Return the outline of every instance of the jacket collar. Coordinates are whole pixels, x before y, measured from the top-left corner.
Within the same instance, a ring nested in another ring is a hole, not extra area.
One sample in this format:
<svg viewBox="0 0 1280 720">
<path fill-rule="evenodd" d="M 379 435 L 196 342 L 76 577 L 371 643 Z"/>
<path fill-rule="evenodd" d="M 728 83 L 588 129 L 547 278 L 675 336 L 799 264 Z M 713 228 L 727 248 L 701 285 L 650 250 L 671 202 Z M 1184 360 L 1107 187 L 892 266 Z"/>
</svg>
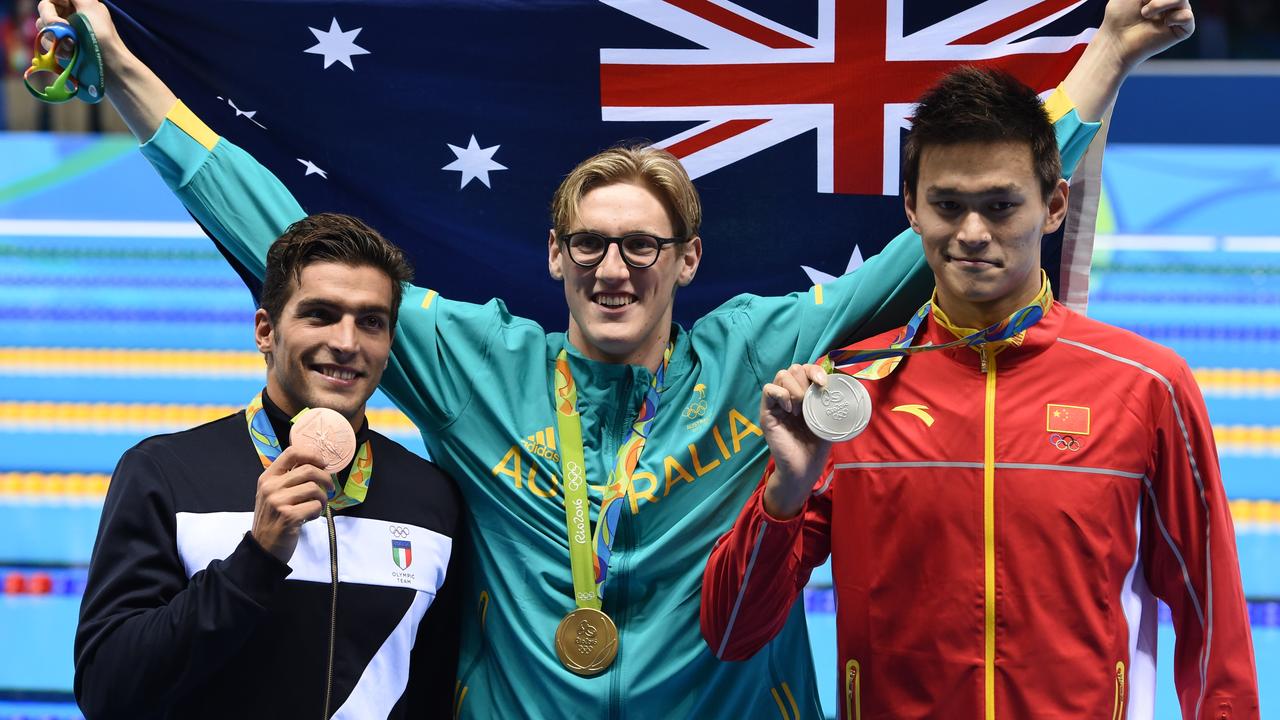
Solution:
<svg viewBox="0 0 1280 720">
<path fill-rule="evenodd" d="M 1060 333 L 1066 310 L 1060 303 L 1053 299 L 1052 289 L 1047 276 L 1042 270 L 1042 285 L 1034 303 L 1046 302 L 1050 307 L 1042 319 L 1030 328 L 1010 338 L 985 345 L 991 353 L 1006 356 L 1004 360 L 1014 362 L 1039 353 L 1055 342 Z M 920 343 L 943 344 L 972 334 L 981 329 L 961 327 L 953 323 L 937 302 L 936 287 L 931 302 L 931 311 Z M 957 347 L 941 351 L 961 363 L 977 366 L 981 364 L 980 347 Z"/>
<path fill-rule="evenodd" d="M 570 363 L 570 367 L 580 391 L 585 387 L 609 388 L 615 393 L 619 384 L 629 381 L 639 386 L 647 388 L 653 376 L 653 372 L 643 366 L 604 362 L 590 359 L 570 342 L 566 333 L 556 333 L 560 342 L 550 342 L 547 346 L 547 361 L 553 366 L 560 349 L 565 348 Z M 690 338 L 687 332 L 678 324 L 672 322 L 670 338 L 673 350 L 665 375 L 665 385 L 671 385 L 675 379 L 687 372 L 691 364 Z"/>
</svg>

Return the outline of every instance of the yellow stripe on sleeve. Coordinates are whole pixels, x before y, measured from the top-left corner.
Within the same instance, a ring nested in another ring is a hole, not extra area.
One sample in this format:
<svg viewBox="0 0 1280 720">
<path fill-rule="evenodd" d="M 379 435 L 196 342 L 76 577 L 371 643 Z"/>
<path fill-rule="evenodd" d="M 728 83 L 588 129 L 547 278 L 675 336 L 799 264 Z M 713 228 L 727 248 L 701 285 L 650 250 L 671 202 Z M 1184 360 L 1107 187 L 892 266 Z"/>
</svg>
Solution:
<svg viewBox="0 0 1280 720">
<path fill-rule="evenodd" d="M 1060 84 L 1050 96 L 1046 100 L 1044 104 L 1045 109 L 1049 116 L 1051 121 L 1055 123 L 1070 112 L 1075 109 L 1075 105 L 1066 93 L 1064 85 Z"/>
<path fill-rule="evenodd" d="M 770 688 L 770 691 L 775 702 L 780 712 L 782 720 L 792 720 L 789 715 L 781 697 L 776 688 Z"/>
<path fill-rule="evenodd" d="M 823 286 L 820 284 L 815 284 L 813 287 L 814 295 L 814 299 L 815 305 L 823 305 Z"/>
<path fill-rule="evenodd" d="M 796 719 L 799 720 L 800 716 L 800 712 L 796 701 L 786 682 L 782 682 L 781 687 L 789 704 L 793 714 Z"/>
<path fill-rule="evenodd" d="M 208 150 L 212 151 L 220 138 L 179 99 L 165 117 Z"/>
<path fill-rule="evenodd" d="M 438 293 L 433 290 L 428 290 L 420 306 L 424 309 L 429 309 L 434 299 L 437 297 Z"/>
</svg>

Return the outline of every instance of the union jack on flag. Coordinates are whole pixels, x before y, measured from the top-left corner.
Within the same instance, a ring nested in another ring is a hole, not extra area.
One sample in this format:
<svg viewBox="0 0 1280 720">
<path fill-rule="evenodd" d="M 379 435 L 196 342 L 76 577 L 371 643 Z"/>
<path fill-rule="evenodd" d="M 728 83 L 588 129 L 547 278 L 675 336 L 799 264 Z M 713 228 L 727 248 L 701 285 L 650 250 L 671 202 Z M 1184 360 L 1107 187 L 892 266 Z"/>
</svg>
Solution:
<svg viewBox="0 0 1280 720">
<path fill-rule="evenodd" d="M 1039 90 L 1051 90 L 1066 75 L 1101 18 L 1103 0 L 560 0 L 549 2 L 498 0 L 270 0 L 174 4 L 171 0 L 108 0 L 124 40 L 218 133 L 245 149 L 280 178 L 307 211 L 343 211 L 363 218 L 406 249 L 419 272 L 418 282 L 450 298 L 480 302 L 502 297 L 512 311 L 558 331 L 566 324 L 563 291 L 545 277 L 549 199 L 558 183 L 577 161 L 618 142 L 655 142 L 680 156 L 698 183 L 704 210 L 702 233 L 708 251 L 694 284 L 681 289 L 674 318 L 686 326 L 737 293 L 785 294 L 842 273 L 876 252 L 907 225 L 897 193 L 899 141 L 914 98 L 950 67 L 965 62 L 1005 67 Z M 1047 244 L 1045 266 L 1053 280 L 1074 276 L 1072 261 L 1090 254 L 1068 240 Z"/>
<path fill-rule="evenodd" d="M 1000 66 L 1034 87 L 1050 91 L 1078 56 L 1096 29 L 1087 24 L 1062 35 L 1038 33 L 1085 5 L 1085 0 L 986 0 L 912 31 L 905 30 L 904 0 L 873 2 L 817 0 L 817 33 L 801 32 L 726 0 L 601 0 L 607 4 L 701 46 L 688 49 L 606 49 L 601 52 L 602 118 L 607 121 L 695 121 L 701 124 L 657 142 L 681 158 L 692 177 L 698 178 L 801 134 L 816 131 L 816 190 L 823 193 L 898 195 L 899 132 L 907 128 L 913 100 L 950 68 L 960 63 Z"/>
</svg>

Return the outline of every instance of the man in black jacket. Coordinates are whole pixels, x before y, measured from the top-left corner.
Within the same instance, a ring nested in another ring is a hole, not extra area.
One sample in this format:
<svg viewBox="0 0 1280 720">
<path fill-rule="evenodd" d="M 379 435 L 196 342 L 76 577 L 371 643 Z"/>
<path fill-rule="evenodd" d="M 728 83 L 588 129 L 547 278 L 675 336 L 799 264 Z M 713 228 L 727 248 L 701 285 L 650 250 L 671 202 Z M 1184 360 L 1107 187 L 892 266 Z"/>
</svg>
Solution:
<svg viewBox="0 0 1280 720">
<path fill-rule="evenodd" d="M 255 315 L 255 340 L 267 363 L 267 387 L 241 412 L 183 432 L 148 438 L 124 454 L 112 477 L 94 550 L 75 641 L 75 695 L 87 718 L 433 717 L 450 715 L 457 656 L 456 605 L 445 579 L 459 531 L 460 499 L 453 482 L 433 465 L 368 428 L 364 409 L 388 362 L 402 289 L 412 273 L 398 249 L 355 218 L 322 213 L 298 221 L 273 245 L 268 255 L 261 307 Z M 355 458 L 332 476 L 319 450 L 289 444 L 291 421 L 305 408 L 331 408 L 356 429 Z"/>
</svg>

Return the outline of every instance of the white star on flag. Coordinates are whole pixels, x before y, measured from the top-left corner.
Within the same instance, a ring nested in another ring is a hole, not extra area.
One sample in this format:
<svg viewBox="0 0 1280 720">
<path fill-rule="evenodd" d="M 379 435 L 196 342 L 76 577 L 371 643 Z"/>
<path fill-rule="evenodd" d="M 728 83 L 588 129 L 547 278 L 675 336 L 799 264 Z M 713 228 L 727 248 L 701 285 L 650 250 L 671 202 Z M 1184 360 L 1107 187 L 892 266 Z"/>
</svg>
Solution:
<svg viewBox="0 0 1280 720">
<path fill-rule="evenodd" d="M 301 163 L 306 167 L 306 171 L 304 177 L 314 174 L 320 175 L 323 179 L 327 179 L 327 172 L 323 170 L 310 161 L 299 158 L 296 160 Z"/>
<path fill-rule="evenodd" d="M 813 284 L 822 284 L 829 283 L 837 279 L 837 277 L 811 267 L 802 265 L 801 267 L 808 276 Z M 854 271 L 862 265 L 864 261 L 859 247 L 855 245 L 847 266 L 843 274 L 847 274 Z"/>
<path fill-rule="evenodd" d="M 355 38 L 363 28 L 358 28 L 348 31 L 343 31 L 340 27 L 337 20 L 333 17 L 330 28 L 327 32 L 312 27 L 308 28 L 316 38 L 318 42 L 315 46 L 308 48 L 305 53 L 324 55 L 324 69 L 328 68 L 335 62 L 341 62 L 354 72 L 354 67 L 351 58 L 357 55 L 369 54 L 371 52 L 353 43 Z"/>
<path fill-rule="evenodd" d="M 460 189 L 464 188 L 473 179 L 478 179 L 487 187 L 491 187 L 489 179 L 489 171 L 506 170 L 507 168 L 491 159 L 501 145 L 496 145 L 485 148 L 480 148 L 473 134 L 466 149 L 451 144 L 447 144 L 458 159 L 441 168 L 445 170 L 452 170 L 461 172 Z"/>
<path fill-rule="evenodd" d="M 262 123 L 255 119 L 256 111 L 246 111 L 239 108 L 231 98 L 224 98 L 219 96 L 217 100 L 224 101 L 235 111 L 235 117 L 245 117 L 259 127 L 263 129 L 268 129 Z"/>
</svg>

